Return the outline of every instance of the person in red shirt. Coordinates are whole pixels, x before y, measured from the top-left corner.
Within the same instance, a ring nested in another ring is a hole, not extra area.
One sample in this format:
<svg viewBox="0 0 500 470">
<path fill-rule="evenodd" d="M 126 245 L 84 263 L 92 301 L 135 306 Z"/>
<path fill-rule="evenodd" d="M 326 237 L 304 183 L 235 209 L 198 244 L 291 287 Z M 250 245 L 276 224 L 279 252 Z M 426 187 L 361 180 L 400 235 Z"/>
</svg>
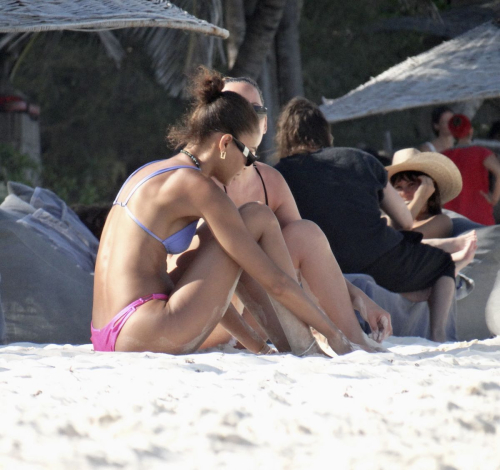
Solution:
<svg viewBox="0 0 500 470">
<path fill-rule="evenodd" d="M 443 206 L 445 208 L 463 215 L 473 221 L 485 225 L 494 225 L 493 208 L 500 199 L 500 163 L 494 153 L 485 147 L 477 146 L 472 144 L 473 129 L 469 120 L 465 115 L 457 114 L 450 119 L 449 126 L 451 133 L 458 141 L 456 147 L 441 152 L 453 161 L 461 173 L 463 181 L 463 189 L 457 197 Z M 489 185 L 489 175 L 490 171 L 494 177 L 494 183 L 491 192 Z"/>
</svg>

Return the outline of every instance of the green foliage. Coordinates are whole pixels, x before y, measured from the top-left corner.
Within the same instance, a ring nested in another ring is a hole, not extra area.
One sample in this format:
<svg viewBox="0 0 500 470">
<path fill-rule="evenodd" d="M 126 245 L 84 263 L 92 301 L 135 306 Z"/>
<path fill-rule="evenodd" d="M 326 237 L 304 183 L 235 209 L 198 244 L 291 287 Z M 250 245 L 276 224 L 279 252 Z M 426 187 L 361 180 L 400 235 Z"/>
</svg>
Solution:
<svg viewBox="0 0 500 470">
<path fill-rule="evenodd" d="M 7 181 L 14 181 L 23 183 L 31 186 L 35 184 L 36 176 L 39 171 L 39 167 L 38 163 L 28 156 L 17 151 L 12 145 L 6 144 L 0 144 L 0 181 L 7 183 Z"/>
<path fill-rule="evenodd" d="M 381 32 L 374 33 L 370 28 L 385 17 L 400 14 L 398 0 L 362 0 L 354 2 L 347 2 L 340 0 L 319 1 L 305 0 L 300 23 L 301 47 L 305 93 L 307 97 L 318 103 L 322 97 L 333 98 L 341 96 L 409 56 L 415 55 L 429 48 L 424 36 L 406 32 L 385 33 Z"/>
<path fill-rule="evenodd" d="M 164 136 L 166 127 L 175 120 L 184 108 L 184 102 L 167 97 L 166 93 L 155 81 L 146 56 L 142 51 L 140 43 L 123 42 L 127 54 L 118 71 L 115 64 L 106 54 L 96 35 L 80 33 L 42 33 L 17 72 L 15 85 L 41 106 L 42 170 L 42 184 L 58 194 L 69 203 L 79 203 L 90 204 L 111 201 L 128 173 L 148 161 L 168 157 Z"/>
</svg>

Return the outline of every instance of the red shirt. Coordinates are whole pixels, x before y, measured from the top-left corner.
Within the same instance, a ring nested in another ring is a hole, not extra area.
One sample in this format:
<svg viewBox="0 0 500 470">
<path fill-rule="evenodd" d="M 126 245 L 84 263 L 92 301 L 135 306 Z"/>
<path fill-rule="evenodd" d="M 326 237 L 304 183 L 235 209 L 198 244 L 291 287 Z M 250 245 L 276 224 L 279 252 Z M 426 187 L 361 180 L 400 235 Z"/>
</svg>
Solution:
<svg viewBox="0 0 500 470">
<path fill-rule="evenodd" d="M 444 205 L 444 208 L 448 209 L 463 215 L 473 221 L 485 225 L 494 225 L 495 221 L 493 215 L 493 206 L 489 204 L 480 191 L 487 193 L 489 192 L 489 182 L 488 171 L 484 165 L 484 160 L 493 154 L 490 150 L 484 147 L 476 146 L 450 148 L 442 152 L 454 162 L 460 171 L 463 181 L 463 188 L 460 194 L 454 199 Z"/>
</svg>

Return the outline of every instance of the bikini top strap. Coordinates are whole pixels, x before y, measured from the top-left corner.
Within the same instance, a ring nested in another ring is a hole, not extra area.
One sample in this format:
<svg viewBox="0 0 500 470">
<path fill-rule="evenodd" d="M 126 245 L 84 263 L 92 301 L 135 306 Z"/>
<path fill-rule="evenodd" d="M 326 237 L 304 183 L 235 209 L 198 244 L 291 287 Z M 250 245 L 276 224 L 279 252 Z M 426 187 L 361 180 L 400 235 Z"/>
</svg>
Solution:
<svg viewBox="0 0 500 470">
<path fill-rule="evenodd" d="M 254 163 L 254 167 L 261 180 L 265 195 L 265 202 L 268 207 L 269 205 L 268 200 L 268 196 L 266 186 L 262 176 L 256 165 Z M 227 195 L 227 189 L 225 185 L 224 186 L 224 190 Z"/>
<path fill-rule="evenodd" d="M 137 169 L 131 174 L 129 176 L 123 184 L 118 193 L 113 203 L 113 205 L 119 204 L 118 199 L 122 191 L 131 178 L 138 172 L 149 165 L 160 161 L 162 160 L 158 160 L 156 161 L 148 162 Z"/>
<path fill-rule="evenodd" d="M 261 180 L 263 187 L 265 195 L 265 202 L 267 206 L 269 206 L 268 197 L 266 186 L 263 178 L 257 166 L 257 165 L 254 164 L 254 167 Z"/>
<path fill-rule="evenodd" d="M 163 244 L 163 240 L 155 234 L 139 221 L 129 208 L 128 206 L 124 206 L 128 214 L 137 224 L 138 225 L 151 236 Z"/>
<path fill-rule="evenodd" d="M 139 187 L 147 181 L 152 178 L 158 175 L 174 170 L 184 168 L 188 168 L 200 171 L 200 169 L 189 165 L 180 165 L 176 166 L 165 168 L 158 170 L 146 176 L 136 184 L 129 194 L 123 203 L 116 202 L 122 206 L 126 206 L 132 196 Z"/>
</svg>

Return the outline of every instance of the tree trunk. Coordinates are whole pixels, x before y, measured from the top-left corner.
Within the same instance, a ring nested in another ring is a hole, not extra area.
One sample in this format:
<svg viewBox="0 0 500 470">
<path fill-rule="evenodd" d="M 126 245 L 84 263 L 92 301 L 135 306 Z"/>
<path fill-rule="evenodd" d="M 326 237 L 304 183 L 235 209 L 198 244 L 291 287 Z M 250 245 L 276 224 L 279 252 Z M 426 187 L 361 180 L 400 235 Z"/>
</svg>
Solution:
<svg viewBox="0 0 500 470">
<path fill-rule="evenodd" d="M 228 64 L 229 70 L 234 66 L 238 53 L 238 51 L 244 39 L 246 29 L 244 0 L 225 0 L 225 26 L 230 33 L 230 35 L 226 42 L 227 48 Z"/>
<path fill-rule="evenodd" d="M 266 106 L 268 109 L 268 129 L 259 148 L 259 155 L 262 161 L 272 165 L 277 162 L 273 161 L 275 128 L 276 122 L 280 109 L 276 61 L 276 55 L 273 48 L 267 58 L 265 63 L 258 83 L 262 90 Z"/>
<path fill-rule="evenodd" d="M 285 5 L 287 0 L 259 0 L 257 4 L 253 15 L 247 23 L 246 34 L 242 44 L 241 45 L 234 66 L 230 72 L 231 76 L 246 76 L 257 80 L 261 74 L 262 68 L 272 46 L 275 35 L 282 17 Z"/>
<path fill-rule="evenodd" d="M 295 96 L 303 96 L 304 92 L 302 76 L 302 70 L 299 39 L 299 30 L 298 26 L 300 18 L 300 7 L 297 0 L 288 0 L 285 9 L 283 16 L 276 35 L 276 47 L 277 69 L 280 98 L 280 105 L 282 106 Z"/>
</svg>

